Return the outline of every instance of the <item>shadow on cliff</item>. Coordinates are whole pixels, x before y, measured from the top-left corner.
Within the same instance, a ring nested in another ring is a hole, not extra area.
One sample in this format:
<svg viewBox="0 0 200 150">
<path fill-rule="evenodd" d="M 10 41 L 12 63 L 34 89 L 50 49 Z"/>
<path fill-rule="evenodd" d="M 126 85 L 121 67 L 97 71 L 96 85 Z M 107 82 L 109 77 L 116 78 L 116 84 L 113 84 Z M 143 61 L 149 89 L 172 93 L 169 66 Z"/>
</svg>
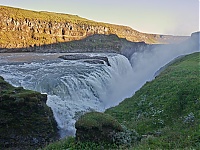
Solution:
<svg viewBox="0 0 200 150">
<path fill-rule="evenodd" d="M 99 52 L 108 52 L 119 53 L 125 56 L 126 56 L 129 60 L 133 53 L 137 52 L 150 51 L 156 48 L 161 50 L 164 49 L 175 49 L 173 50 L 180 49 L 189 49 L 187 48 L 199 49 L 199 34 L 200 32 L 194 32 L 196 33 L 192 33 L 191 37 L 180 43 L 174 44 L 147 44 L 144 42 L 131 42 L 124 38 L 119 38 L 117 35 L 113 34 L 108 35 L 100 34 L 95 34 L 87 37 L 81 40 L 78 40 L 66 42 L 61 42 L 45 45 L 37 46 L 35 45 L 31 47 L 19 48 L 13 48 L 9 49 L 5 48 L 0 48 L 0 53 L 6 53 L 25 52 L 29 52 L 50 53 L 77 53 L 94 52 L 98 53 Z"/>
<path fill-rule="evenodd" d="M 35 43 L 33 46 L 20 48 L 0 48 L 0 52 L 2 53 L 4 52 L 8 53 L 19 52 L 40 52 L 47 53 L 45 52 L 55 53 L 60 52 L 58 53 L 69 52 L 120 52 L 123 46 L 129 43 L 135 43 L 133 42 L 128 41 L 125 39 L 120 38 L 116 35 L 112 34 L 108 35 L 99 34 L 96 34 L 92 35 L 80 40 L 76 40 L 67 42 L 61 42 L 50 44 L 38 46 Z"/>
</svg>

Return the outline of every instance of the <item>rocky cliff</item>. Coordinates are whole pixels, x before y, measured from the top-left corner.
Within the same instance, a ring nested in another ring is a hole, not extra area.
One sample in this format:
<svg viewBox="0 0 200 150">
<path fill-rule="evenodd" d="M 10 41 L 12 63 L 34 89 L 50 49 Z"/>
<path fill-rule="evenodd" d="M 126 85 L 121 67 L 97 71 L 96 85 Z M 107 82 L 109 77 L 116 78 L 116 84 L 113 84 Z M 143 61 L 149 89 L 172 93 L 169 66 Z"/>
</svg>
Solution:
<svg viewBox="0 0 200 150">
<path fill-rule="evenodd" d="M 0 48 L 22 48 L 33 47 L 55 43 L 68 42 L 68 41 L 79 40 L 84 38 L 90 35 L 97 34 L 106 34 L 104 35 L 115 34 L 121 38 L 125 38 L 130 41 L 137 42 L 156 43 L 169 41 L 171 39 L 177 39 L 176 37 L 170 36 L 165 36 L 153 34 L 147 34 L 136 31 L 129 27 L 110 24 L 97 22 L 85 19 L 74 15 L 62 14 L 46 12 L 38 12 L 26 10 L 15 8 L 0 6 Z"/>
<path fill-rule="evenodd" d="M 46 105 L 47 95 L 32 91 L 23 89 L 22 87 L 14 87 L 6 82 L 4 80 L 0 75 L 0 149 L 5 149 L 19 150 L 30 149 L 28 150 L 37 149 L 44 146 L 48 143 L 58 139 L 58 134 L 57 124 L 54 119 L 53 114 L 50 108 Z"/>
</svg>

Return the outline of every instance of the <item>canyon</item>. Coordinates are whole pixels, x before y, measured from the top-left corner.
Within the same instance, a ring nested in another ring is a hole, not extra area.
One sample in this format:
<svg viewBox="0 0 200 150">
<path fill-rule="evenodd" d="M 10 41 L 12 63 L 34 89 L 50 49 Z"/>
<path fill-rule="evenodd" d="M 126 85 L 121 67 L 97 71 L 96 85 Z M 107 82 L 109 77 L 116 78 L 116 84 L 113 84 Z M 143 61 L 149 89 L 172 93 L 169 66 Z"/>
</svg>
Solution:
<svg viewBox="0 0 200 150">
<path fill-rule="evenodd" d="M 188 37 L 183 37 L 167 35 L 163 35 L 142 33 L 133 29 L 129 27 L 105 23 L 92 21 L 75 15 L 64 14 L 60 14 L 51 12 L 39 12 L 3 6 L 0 6 L 0 20 L 1 18 L 0 27 L 0 50 L 4 52 L 8 49 L 13 49 L 20 48 L 24 49 L 45 46 L 45 45 L 58 44 L 55 46 L 59 47 L 61 43 L 63 43 L 71 41 L 84 39 L 89 36 L 98 34 L 103 35 L 109 35 L 114 34 L 121 38 L 125 39 L 132 42 L 143 42 L 151 44 L 160 43 L 173 43 L 177 42 L 182 41 Z"/>
<path fill-rule="evenodd" d="M 186 61 L 187 65 L 174 69 L 176 72 L 168 74 L 173 68 L 165 72 L 166 77 L 161 78 L 165 74 L 162 72 L 174 62 L 178 63 L 181 61 L 176 58 L 182 58 L 189 53 L 199 52 L 199 32 L 192 33 L 191 37 L 187 36 L 179 36 L 163 35 L 142 33 L 129 27 L 92 21 L 75 15 L 63 14 L 48 12 L 39 12 L 8 7 L 4 6 L 0 6 L 0 76 L 0 96 L 2 108 L 0 108 L 2 112 L 1 122 L 2 128 L 0 140 L 0 147 L 11 149 L 17 145 L 23 149 L 37 148 L 42 147 L 58 138 L 57 131 L 61 139 L 70 135 L 75 135 L 75 123 L 84 112 L 96 111 L 109 113 L 131 129 L 134 122 L 140 135 L 147 135 L 158 127 L 158 131 L 164 126 L 155 119 L 160 119 L 153 116 L 156 109 L 161 112 L 159 100 L 163 98 L 163 106 L 165 106 L 166 98 L 174 94 L 167 94 L 169 89 L 177 88 L 173 92 L 180 90 L 179 86 L 171 86 L 171 83 L 179 82 L 179 75 L 185 83 L 184 85 L 180 82 L 181 87 L 191 87 L 189 91 L 184 88 L 178 95 L 181 101 L 188 93 L 192 93 L 194 98 L 187 98 L 195 109 L 190 109 L 179 117 L 184 118 L 193 112 L 197 119 L 199 107 L 196 105 L 199 99 L 197 81 L 198 74 L 197 65 L 199 53 L 195 53 L 189 64 L 187 59 Z M 140 116 L 148 114 L 142 109 L 147 108 L 152 121 L 151 124 L 158 123 L 156 127 L 151 130 L 143 131 L 143 124 L 149 124 Z M 127 98 L 139 93 L 142 91 L 139 98 L 129 103 Z M 160 80 L 156 86 L 150 87 L 151 84 L 160 77 Z M 20 117 L 22 125 L 30 125 L 30 130 L 23 126 L 17 121 Z M 13 110 L 25 109 L 12 114 L 10 112 Z M 144 90 L 139 90 L 143 85 L 149 87 Z M 118 108 L 127 102 L 127 107 Z M 191 77 L 185 80 L 185 75 L 191 75 Z M 172 101 L 169 106 L 177 106 Z M 134 116 L 138 116 L 135 121 L 131 121 Z M 13 132 L 16 127 L 16 136 L 13 136 Z M 33 117 L 27 124 L 26 119 Z M 29 116 L 28 111 L 35 111 Z M 28 91 L 24 89 L 34 90 L 39 92 Z M 9 85 L 7 89 L 3 89 L 5 85 Z M 195 125 L 195 130 L 199 123 L 199 120 Z M 22 131 L 31 137 L 29 137 L 21 133 Z M 153 95 L 151 99 L 147 100 L 151 94 Z M 132 107 L 127 112 L 128 105 Z M 26 108 L 32 107 L 36 108 L 30 110 Z M 14 115 L 16 120 L 11 120 Z M 173 78 L 169 83 L 169 77 Z M 35 52 L 33 53 L 22 53 L 24 52 Z M 160 86 L 163 82 L 167 84 Z M 37 117 L 39 121 L 33 120 Z M 11 103 L 6 103 L 8 99 Z M 113 106 L 117 106 L 115 111 Z M 162 119 L 166 119 L 164 114 Z M 126 116 L 131 117 L 126 120 Z M 169 101 L 174 100 L 170 97 Z M 175 63 L 173 67 L 178 66 Z M 41 112 L 38 114 L 38 108 Z M 152 93 L 148 93 L 151 89 Z M 159 96 L 163 93 L 163 97 Z M 175 110 L 175 114 L 179 114 Z M 196 131 L 188 129 L 192 132 Z M 163 142 L 165 146 L 167 142 Z M 169 112 L 171 115 L 171 108 Z"/>
</svg>

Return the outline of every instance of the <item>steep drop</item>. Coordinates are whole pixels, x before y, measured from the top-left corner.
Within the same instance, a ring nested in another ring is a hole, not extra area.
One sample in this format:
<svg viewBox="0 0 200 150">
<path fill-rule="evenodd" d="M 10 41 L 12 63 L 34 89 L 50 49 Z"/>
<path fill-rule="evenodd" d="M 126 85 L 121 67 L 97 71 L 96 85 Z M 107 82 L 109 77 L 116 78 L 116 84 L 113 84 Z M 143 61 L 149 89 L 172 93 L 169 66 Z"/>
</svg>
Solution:
<svg viewBox="0 0 200 150">
<path fill-rule="evenodd" d="M 38 91 L 44 93 L 48 93 L 48 98 L 47 105 L 51 107 L 54 113 L 55 118 L 59 126 L 61 138 L 67 135 L 74 135 L 75 131 L 74 124 L 78 116 L 84 112 L 94 110 L 99 111 L 103 111 L 107 108 L 116 105 L 125 98 L 132 95 L 132 89 L 134 84 L 131 83 L 133 74 L 132 68 L 127 58 L 121 55 L 117 54 L 86 54 L 89 55 L 98 55 L 102 56 L 107 57 L 110 64 L 110 67 L 106 63 L 102 64 L 92 64 L 88 63 L 83 60 L 78 60 L 70 61 L 59 59 L 48 60 L 29 62 L 12 62 L 2 63 L 0 66 L 0 73 L 6 80 L 15 85 Z M 28 54 L 34 56 L 32 57 L 37 57 L 36 54 Z M 39 54 L 42 55 L 48 55 L 46 54 Z"/>
<path fill-rule="evenodd" d="M 140 88 L 145 84 L 145 82 L 149 81 L 155 78 L 158 73 L 159 75 L 159 69 L 165 66 L 172 61 L 178 57 L 200 51 L 199 46 L 200 41 L 199 40 L 199 32 L 192 34 L 191 38 L 190 38 L 184 42 L 179 44 L 163 45 L 157 45 L 149 47 L 149 46 L 143 47 L 145 46 L 138 47 L 136 51 L 135 51 L 129 56 L 129 60 L 133 69 L 134 75 L 133 74 L 134 84 L 135 84 L 133 89 L 131 90 L 136 91 Z"/>
</svg>

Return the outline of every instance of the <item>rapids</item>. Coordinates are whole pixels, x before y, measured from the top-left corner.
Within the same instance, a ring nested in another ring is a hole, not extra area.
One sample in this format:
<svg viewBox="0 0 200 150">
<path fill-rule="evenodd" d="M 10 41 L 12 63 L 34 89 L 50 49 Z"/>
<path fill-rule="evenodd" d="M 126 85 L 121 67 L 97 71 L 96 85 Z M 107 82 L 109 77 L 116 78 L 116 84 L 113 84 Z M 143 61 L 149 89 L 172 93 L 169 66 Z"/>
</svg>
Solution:
<svg viewBox="0 0 200 150">
<path fill-rule="evenodd" d="M 104 111 L 105 109 L 116 105 L 126 97 L 130 97 L 133 93 L 132 89 L 134 85 L 132 81 L 133 71 L 131 65 L 126 57 L 118 54 L 86 54 L 89 55 L 98 55 L 107 57 L 111 66 L 108 66 L 106 63 L 102 64 L 92 64 L 85 62 L 82 60 L 77 60 L 71 61 L 59 59 L 51 54 L 23 53 L 25 54 L 10 54 L 1 56 L 0 71 L 0 75 L 4 77 L 5 80 L 16 86 L 21 86 L 27 89 L 38 91 L 42 93 L 47 93 L 48 97 L 47 104 L 52 109 L 59 128 L 61 137 L 68 135 L 74 135 L 75 131 L 74 124 L 79 115 L 87 111 Z"/>
<path fill-rule="evenodd" d="M 75 134 L 75 128 L 74 126 L 75 122 L 79 116 L 88 111 L 99 111 L 103 112 L 105 109 L 116 105 L 126 98 L 131 96 L 143 85 L 147 82 L 155 78 L 155 73 L 162 67 L 166 65 L 177 57 L 199 51 L 200 49 L 190 48 L 190 45 L 176 46 L 172 45 L 170 46 L 158 46 L 150 50 L 148 49 L 135 51 L 129 56 L 129 60 L 123 55 L 112 53 L 93 53 L 91 54 L 87 53 L 84 55 L 94 56 L 107 57 L 110 65 L 110 67 L 106 62 L 93 64 L 83 60 L 67 60 L 59 59 L 58 57 L 66 54 L 60 53 L 53 54 L 35 53 L 14 53 L 10 54 L 0 53 L 0 75 L 4 77 L 6 81 L 16 86 L 21 86 L 27 89 L 35 90 L 48 95 L 47 105 L 52 109 L 60 131 L 60 136 L 62 137 Z"/>
</svg>

